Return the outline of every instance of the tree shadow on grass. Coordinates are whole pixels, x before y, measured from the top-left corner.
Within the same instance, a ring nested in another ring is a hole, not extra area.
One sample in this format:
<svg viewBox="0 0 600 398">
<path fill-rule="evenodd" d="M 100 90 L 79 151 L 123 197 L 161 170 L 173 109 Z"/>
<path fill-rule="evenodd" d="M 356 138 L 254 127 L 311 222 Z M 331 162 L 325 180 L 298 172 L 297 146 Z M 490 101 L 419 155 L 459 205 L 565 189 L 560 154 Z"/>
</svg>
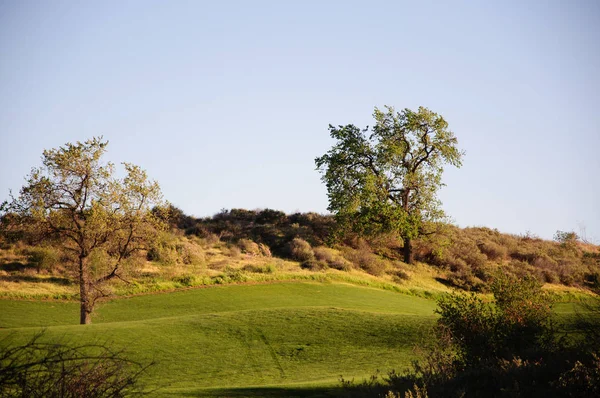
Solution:
<svg viewBox="0 0 600 398">
<path fill-rule="evenodd" d="M 295 388 L 273 387 L 253 387 L 251 388 L 210 389 L 192 392 L 175 394 L 178 396 L 193 397 L 216 397 L 247 398 L 263 397 L 272 398 L 282 397 L 291 398 L 331 398 L 348 397 L 349 390 L 339 387 L 299 387 Z"/>
<path fill-rule="evenodd" d="M 41 277 L 33 275 L 0 275 L 0 281 L 13 282 L 19 282 L 42 283 L 51 283 L 64 286 L 68 286 L 72 283 L 69 279 L 65 278 L 55 277 Z"/>
<path fill-rule="evenodd" d="M 8 272 L 22 272 L 29 269 L 35 269 L 36 265 L 32 263 L 12 262 L 8 262 L 6 263 L 0 263 L 0 270 L 2 270 Z"/>
</svg>

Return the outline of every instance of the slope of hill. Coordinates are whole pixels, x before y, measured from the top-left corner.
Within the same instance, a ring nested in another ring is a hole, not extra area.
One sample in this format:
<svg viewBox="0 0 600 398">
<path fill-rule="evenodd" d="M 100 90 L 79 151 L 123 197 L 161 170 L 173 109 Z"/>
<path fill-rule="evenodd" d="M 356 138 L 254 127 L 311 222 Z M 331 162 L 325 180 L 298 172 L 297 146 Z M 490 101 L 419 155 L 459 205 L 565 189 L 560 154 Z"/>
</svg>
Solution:
<svg viewBox="0 0 600 398">
<path fill-rule="evenodd" d="M 422 339 L 433 322 L 434 301 L 377 289 L 333 283 L 283 283 L 251 286 L 228 286 L 118 299 L 105 303 L 99 308 L 93 324 L 83 328 L 77 325 L 77 306 L 73 303 L 0 300 L 0 339 L 24 341 L 41 326 L 47 326 L 44 339 L 48 341 L 65 340 L 81 343 L 106 342 L 116 348 L 125 348 L 132 359 L 144 362 L 157 361 L 144 381 L 151 388 L 160 387 L 155 396 L 211 395 L 222 396 L 222 389 L 255 389 L 249 395 L 263 396 L 265 387 L 298 388 L 300 384 L 318 385 L 322 388 L 337 385 L 339 377 L 367 377 L 378 369 L 404 368 L 414 358 L 413 347 Z"/>
<path fill-rule="evenodd" d="M 389 235 L 366 240 L 348 233 L 343 239 L 335 239 L 335 224 L 332 217 L 312 213 L 287 215 L 273 210 L 252 211 L 240 209 L 222 212 L 210 218 L 195 219 L 174 208 L 170 232 L 163 233 L 150 250 L 129 261 L 128 283 L 116 282 L 112 288 L 114 294 L 127 295 L 218 284 L 271 282 L 286 280 L 331 280 L 379 287 L 424 296 L 435 295 L 453 288 L 486 292 L 490 281 L 497 272 L 514 274 L 519 276 L 532 275 L 550 288 L 559 291 L 583 291 L 600 288 L 600 247 L 578 241 L 574 235 L 564 234 L 560 242 L 542 240 L 528 235 L 516 236 L 481 227 L 461 229 L 451 225 L 441 226 L 439 234 L 414 242 L 415 264 L 409 265 L 402 262 L 400 252 L 402 242 Z M 28 245 L 25 241 L 0 240 L 0 297 L 75 299 L 78 291 L 59 251 L 54 248 Z"/>
</svg>

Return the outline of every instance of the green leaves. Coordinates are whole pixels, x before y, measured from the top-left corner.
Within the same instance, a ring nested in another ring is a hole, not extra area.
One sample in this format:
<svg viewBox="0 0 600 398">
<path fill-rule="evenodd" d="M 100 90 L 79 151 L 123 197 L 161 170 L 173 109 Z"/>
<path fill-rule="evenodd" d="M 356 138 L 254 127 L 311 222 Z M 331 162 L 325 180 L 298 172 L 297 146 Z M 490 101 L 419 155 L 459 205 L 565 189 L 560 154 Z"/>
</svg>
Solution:
<svg viewBox="0 0 600 398">
<path fill-rule="evenodd" d="M 421 106 L 416 112 L 406 109 L 397 113 L 393 107 L 386 106 L 383 110 L 375 108 L 373 116 L 376 123 L 372 128 L 360 129 L 353 125 L 329 126 L 330 135 L 337 141 L 326 154 L 315 159 L 317 169 L 323 173 L 322 180 L 327 186 L 329 201 L 328 210 L 336 214 L 338 222 L 360 233 L 373 234 L 384 232 L 394 232 L 406 239 L 417 237 L 428 223 L 437 222 L 445 218 L 436 193 L 442 185 L 441 177 L 446 163 L 460 168 L 464 153 L 458 149 L 456 136 L 448 129 L 448 124 L 441 116 Z"/>
<path fill-rule="evenodd" d="M 108 143 L 98 136 L 84 142 L 68 143 L 61 147 L 43 151 L 42 167 L 32 169 L 26 184 L 20 191 L 20 195 L 3 208 L 4 211 L 16 214 L 22 229 L 36 240 L 57 243 L 71 257 L 73 270 L 79 280 L 83 312 L 90 314 L 95 301 L 108 293 L 101 287 L 104 282 L 115 277 L 122 278 L 122 266 L 136 253 L 147 248 L 148 244 L 163 226 L 163 222 L 151 212 L 152 207 L 161 204 L 162 196 L 157 182 L 149 180 L 145 171 L 136 165 L 123 163 L 127 175 L 121 179 L 114 176 L 114 164 L 101 162 Z M 90 258 L 102 259 L 91 264 Z"/>
</svg>

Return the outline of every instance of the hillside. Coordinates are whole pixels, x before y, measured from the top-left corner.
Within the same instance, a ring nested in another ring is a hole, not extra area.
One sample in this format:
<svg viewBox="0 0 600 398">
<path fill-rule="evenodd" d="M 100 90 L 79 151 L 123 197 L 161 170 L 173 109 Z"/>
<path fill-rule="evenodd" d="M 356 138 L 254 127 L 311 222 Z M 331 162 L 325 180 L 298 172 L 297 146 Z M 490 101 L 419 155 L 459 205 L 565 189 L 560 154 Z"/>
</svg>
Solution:
<svg viewBox="0 0 600 398">
<path fill-rule="evenodd" d="M 553 307 L 559 325 L 570 325 L 576 300 L 598 288 L 600 247 L 573 240 L 546 241 L 529 236 L 508 235 L 486 228 L 460 228 L 450 225 L 442 225 L 437 235 L 414 242 L 415 264 L 401 262 L 401 242 L 388 235 L 366 240 L 350 234 L 336 240 L 334 218 L 311 213 L 287 215 L 273 210 L 252 211 L 236 209 L 202 219 L 191 218 L 173 208 L 169 230 L 163 231 L 149 250 L 127 260 L 123 281 L 111 282 L 112 297 L 97 304 L 91 325 L 78 326 L 78 290 L 70 270 L 57 247 L 35 245 L 16 236 L 5 236 L 0 245 L 0 347 L 23 343 L 44 328 L 43 342 L 109 345 L 114 350 L 124 349 L 129 359 L 144 364 L 155 363 L 140 381 L 154 396 L 339 397 L 349 394 L 340 384 L 340 375 L 346 380 L 368 378 L 375 373 L 406 369 L 419 355 L 414 346 L 426 346 L 433 336 L 435 298 L 456 288 L 486 293 L 492 278 L 499 272 L 534 276 L 562 300 Z M 102 266 L 102 257 L 92 259 L 91 266 Z"/>
<path fill-rule="evenodd" d="M 129 260 L 126 282 L 116 281 L 111 288 L 114 295 L 126 295 L 232 283 L 259 283 L 290 280 L 327 280 L 379 287 L 420 296 L 431 296 L 454 288 L 485 292 L 493 275 L 498 272 L 533 276 L 553 290 L 571 292 L 598 289 L 600 281 L 600 247 L 578 241 L 574 236 L 568 236 L 561 241 L 547 241 L 531 236 L 517 236 L 482 227 L 462 229 L 451 225 L 443 225 L 437 234 L 414 242 L 415 265 L 408 265 L 401 261 L 401 242 L 388 235 L 366 240 L 351 234 L 336 239 L 335 223 L 332 217 L 311 213 L 299 213 L 290 215 L 270 209 L 255 211 L 240 209 L 224 211 L 209 218 L 196 219 L 186 215 L 175 207 L 169 218 L 170 230 L 162 233 L 149 251 Z M 0 297 L 74 299 L 79 293 L 59 251 L 50 246 L 41 247 L 12 236 L 0 241 Z M 103 258 L 95 258 L 99 265 Z"/>
<path fill-rule="evenodd" d="M 415 356 L 413 349 L 433 322 L 434 301 L 375 289 L 337 284 L 297 283 L 283 283 L 258 286 L 227 286 L 113 300 L 100 306 L 92 324 L 85 328 L 78 326 L 76 303 L 58 302 L 0 300 L 0 340 L 24 341 L 41 326 L 47 327 L 44 341 L 59 341 L 65 337 L 78 343 L 107 342 L 117 349 L 125 348 L 131 359 L 143 362 L 157 361 L 144 381 L 150 389 L 161 387 L 154 395 L 162 396 L 205 395 L 264 396 L 270 387 L 300 388 L 306 396 L 315 393 L 314 388 L 336 390 L 340 373 L 347 377 L 367 377 L 378 369 L 405 368 Z"/>
</svg>

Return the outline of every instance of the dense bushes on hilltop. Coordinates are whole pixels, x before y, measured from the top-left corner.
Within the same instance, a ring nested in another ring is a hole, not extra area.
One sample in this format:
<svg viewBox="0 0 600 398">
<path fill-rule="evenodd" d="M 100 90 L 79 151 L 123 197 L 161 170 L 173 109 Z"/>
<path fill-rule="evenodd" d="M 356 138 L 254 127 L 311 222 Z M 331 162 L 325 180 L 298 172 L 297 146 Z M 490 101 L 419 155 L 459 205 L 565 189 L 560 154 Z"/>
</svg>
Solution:
<svg viewBox="0 0 600 398">
<path fill-rule="evenodd" d="M 544 240 L 534 237 L 503 234 L 496 230 L 482 227 L 461 229 L 454 226 L 447 226 L 444 232 L 428 240 L 422 240 L 417 243 L 416 255 L 419 260 L 447 271 L 447 282 L 457 287 L 469 290 L 488 290 L 491 276 L 498 268 L 506 273 L 520 277 L 530 275 L 543 283 L 559 283 L 569 286 L 576 286 L 597 289 L 600 272 L 600 248 L 593 245 L 575 242 L 564 243 Z"/>
<path fill-rule="evenodd" d="M 172 228 L 160 234 L 145 255 L 147 259 L 157 264 L 172 266 L 191 265 L 219 270 L 227 265 L 228 260 L 247 261 L 248 256 L 258 258 L 275 256 L 299 261 L 304 269 L 319 271 L 330 268 L 345 271 L 355 269 L 399 282 L 411 278 L 411 268 L 402 262 L 402 241 L 390 233 L 366 239 L 352 233 L 341 234 L 332 216 L 313 213 L 296 213 L 288 215 L 283 212 L 271 209 L 257 210 L 234 209 L 222 211 L 211 217 L 193 218 L 174 206 L 166 209 L 154 209 L 155 214 Z M 529 235 L 519 236 L 501 233 L 497 230 L 481 227 L 463 229 L 450 225 L 440 225 L 436 234 L 413 241 L 414 260 L 434 267 L 438 282 L 467 291 L 489 291 L 492 277 L 498 271 L 518 277 L 532 276 L 540 282 L 593 289 L 600 288 L 600 247 L 578 241 L 574 233 L 559 232 L 555 241 L 543 240 Z M 23 242 L 23 250 L 15 249 L 22 256 L 27 256 L 31 266 L 41 272 L 60 273 L 60 268 L 53 264 L 60 260 L 60 255 L 49 248 L 31 247 L 32 242 Z M 12 235 L 3 237 L 9 246 L 19 242 L 18 237 Z M 215 244 L 222 253 L 219 259 L 210 250 Z"/>
<path fill-rule="evenodd" d="M 482 227 L 460 228 L 450 225 L 442 225 L 439 233 L 414 241 L 414 260 L 431 265 L 443 271 L 439 281 L 461 289 L 476 291 L 489 291 L 491 276 L 498 270 L 519 277 L 532 276 L 542 283 L 551 283 L 588 288 L 600 287 L 600 247 L 577 241 L 577 234 L 559 231 L 555 241 L 547 241 L 529 235 L 519 236 L 501 233 L 493 229 Z M 194 219 L 175 208 L 171 224 L 187 234 L 204 238 L 217 236 L 220 240 L 228 242 L 242 242 L 242 249 L 250 241 L 269 249 L 277 256 L 295 259 L 306 264 L 305 268 L 318 270 L 330 267 L 340 269 L 358 268 L 374 275 L 381 275 L 391 268 L 395 268 L 394 263 L 402 260 L 402 241 L 388 233 L 365 240 L 350 232 L 340 236 L 333 217 L 314 213 L 297 213 L 289 215 L 273 209 L 255 210 L 237 209 L 223 210 L 212 217 Z M 327 261 L 314 255 L 314 250 L 323 246 L 333 246 L 340 249 L 344 260 Z M 311 248 L 299 250 L 299 242 L 304 242 Z M 298 257 L 299 251 L 303 251 L 302 258 Z"/>
<path fill-rule="evenodd" d="M 258 210 L 232 209 L 222 211 L 211 217 L 195 219 L 192 223 L 188 218 L 178 218 L 185 221 L 178 227 L 184 230 L 186 235 L 195 235 L 201 237 L 205 237 L 211 234 L 218 235 L 222 241 L 236 242 L 242 239 L 252 240 L 254 243 L 267 245 L 274 254 L 285 257 L 289 257 L 289 244 L 293 239 L 298 238 L 305 240 L 312 246 L 324 245 L 327 240 L 333 225 L 333 217 L 314 213 L 298 213 L 287 215 L 283 212 L 270 209 Z M 186 228 L 181 228 L 184 224 Z"/>
</svg>

